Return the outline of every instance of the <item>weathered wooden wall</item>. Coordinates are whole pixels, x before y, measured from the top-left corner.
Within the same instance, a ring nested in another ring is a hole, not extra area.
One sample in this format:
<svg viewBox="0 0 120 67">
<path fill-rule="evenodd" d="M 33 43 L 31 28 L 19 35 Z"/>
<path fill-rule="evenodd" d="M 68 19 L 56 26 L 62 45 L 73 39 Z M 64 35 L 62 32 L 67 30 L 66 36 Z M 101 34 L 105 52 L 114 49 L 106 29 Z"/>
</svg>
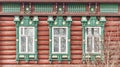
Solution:
<svg viewBox="0 0 120 67">
<path fill-rule="evenodd" d="M 61 66 L 62 67 L 82 67 L 87 66 L 86 64 L 82 64 L 82 28 L 81 24 L 80 19 L 79 17 L 73 17 L 73 20 L 71 28 L 71 64 L 68 64 L 67 61 L 63 61 L 62 63 L 57 63 L 59 62 L 55 61 L 51 64 L 55 64 L 53 65 L 50 64 L 48 59 L 49 57 L 49 27 L 47 21 L 47 17 L 39 17 L 38 31 L 38 63 L 36 63 L 33 61 L 31 61 L 27 63 L 24 61 L 20 61 L 19 64 L 16 64 L 16 58 L 15 60 L 16 54 L 16 31 L 14 21 L 13 22 L 14 17 L 0 17 L 0 67 L 22 67 L 27 66 L 27 67 L 31 66 L 32 67 L 34 66 L 39 67 L 41 65 L 43 65 L 45 67 L 57 67 L 57 65 Z M 113 62 L 117 65 L 112 67 L 119 67 L 118 64 L 120 64 L 120 32 L 120 18 L 114 18 L 114 19 L 110 17 L 111 18 L 107 18 L 108 21 L 106 22 L 105 29 L 105 39 L 104 37 L 105 45 L 105 51 L 109 50 L 112 56 L 109 57 L 109 63 Z M 108 53 L 106 52 L 105 55 L 106 55 L 105 58 L 106 60 L 104 64 L 101 65 L 105 65 L 106 62 L 107 64 L 108 57 Z M 111 50 L 114 51 L 112 54 Z M 60 64 L 64 64 L 63 66 Z M 118 58 L 115 57 L 118 56 Z M 47 65 L 47 66 L 44 65 L 48 64 Z M 92 65 L 91 67 L 93 67 Z M 114 62 L 115 61 L 117 62 Z"/>
</svg>

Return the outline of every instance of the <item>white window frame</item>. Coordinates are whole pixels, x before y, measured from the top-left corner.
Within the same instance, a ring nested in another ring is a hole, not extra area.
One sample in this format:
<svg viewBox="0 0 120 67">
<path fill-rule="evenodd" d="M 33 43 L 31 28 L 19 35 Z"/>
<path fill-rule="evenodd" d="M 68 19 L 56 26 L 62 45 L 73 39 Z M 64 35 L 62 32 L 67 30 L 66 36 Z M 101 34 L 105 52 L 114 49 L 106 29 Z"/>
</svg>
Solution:
<svg viewBox="0 0 120 67">
<path fill-rule="evenodd" d="M 28 27 L 20 26 L 19 29 L 19 53 L 26 54 L 34 54 L 35 52 L 35 45 L 34 47 L 35 41 L 34 43 L 35 35 L 34 37 L 35 33 L 35 28 L 33 27 Z M 22 35 L 21 34 L 21 30 L 23 27 L 23 34 L 24 34 L 24 29 L 27 28 L 32 28 L 33 30 L 33 37 L 32 35 L 33 39 L 33 52 L 29 52 L 28 49 L 28 39 L 26 35 L 26 38 L 26 52 L 21 52 L 21 36 L 25 36 L 25 35 Z"/>
<path fill-rule="evenodd" d="M 68 27 L 52 27 L 52 54 L 67 54 L 68 52 Z M 65 34 L 66 42 L 66 52 L 61 52 L 61 39 L 60 38 L 62 37 L 59 37 L 59 52 L 54 52 L 54 35 L 55 37 L 54 32 L 54 28 L 65 28 L 66 30 L 66 36 Z"/>
<path fill-rule="evenodd" d="M 86 34 L 88 33 L 85 31 L 85 45 L 86 43 L 85 48 L 85 53 L 88 54 L 101 54 L 101 50 L 98 51 L 100 52 L 95 52 L 95 50 L 94 45 L 95 47 L 94 42 L 94 35 L 92 35 L 92 52 L 88 52 L 87 49 L 87 36 L 90 36 Z M 86 27 L 85 30 L 88 28 L 99 28 L 99 38 L 101 42 L 101 27 Z M 99 43 L 99 47 L 101 47 L 101 43 Z"/>
</svg>

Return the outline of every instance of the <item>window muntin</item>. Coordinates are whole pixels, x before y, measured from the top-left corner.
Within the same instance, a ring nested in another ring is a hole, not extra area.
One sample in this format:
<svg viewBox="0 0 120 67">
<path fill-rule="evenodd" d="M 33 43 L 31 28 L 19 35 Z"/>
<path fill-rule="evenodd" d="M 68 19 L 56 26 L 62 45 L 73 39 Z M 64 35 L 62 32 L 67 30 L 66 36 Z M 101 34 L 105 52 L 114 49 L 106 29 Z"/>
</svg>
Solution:
<svg viewBox="0 0 120 67">
<path fill-rule="evenodd" d="M 61 53 L 59 54 L 63 53 L 67 53 L 67 45 L 68 47 L 67 43 L 67 39 L 68 33 L 67 34 L 68 28 L 66 27 L 53 27 L 52 30 L 52 53 Z"/>
<path fill-rule="evenodd" d="M 86 43 L 85 41 L 86 45 L 86 49 L 85 50 L 87 54 L 96 53 L 101 53 L 100 47 L 101 45 L 100 40 L 101 42 L 101 35 L 100 31 L 101 33 L 101 28 L 99 27 L 87 27 L 85 28 L 86 32 L 85 31 L 86 37 L 85 35 L 86 41 L 85 39 Z"/>
<path fill-rule="evenodd" d="M 34 49 L 34 27 L 19 27 L 19 31 L 20 29 L 19 34 L 20 34 L 19 37 L 20 42 L 18 43 L 20 44 L 19 47 L 19 52 L 22 53 L 34 53 L 35 52 Z"/>
</svg>

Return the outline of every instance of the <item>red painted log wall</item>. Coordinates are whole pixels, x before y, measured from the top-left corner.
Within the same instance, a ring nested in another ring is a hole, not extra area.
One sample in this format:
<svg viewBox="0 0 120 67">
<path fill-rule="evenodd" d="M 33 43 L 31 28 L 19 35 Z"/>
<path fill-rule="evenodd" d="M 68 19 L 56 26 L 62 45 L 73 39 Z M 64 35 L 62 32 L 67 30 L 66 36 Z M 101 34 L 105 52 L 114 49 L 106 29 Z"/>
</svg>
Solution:
<svg viewBox="0 0 120 67">
<path fill-rule="evenodd" d="M 38 31 L 38 63 L 36 63 L 33 61 L 31 61 L 27 63 L 24 61 L 20 61 L 20 63 L 18 64 L 16 64 L 16 58 L 15 60 L 16 54 L 16 31 L 14 21 L 13 22 L 14 17 L 0 17 L 0 66 L 4 67 L 25 67 L 23 66 L 27 64 L 28 66 L 31 65 L 31 67 L 35 66 L 37 67 L 41 65 L 43 65 L 43 66 L 47 64 L 48 65 L 44 67 L 53 67 L 55 65 L 56 65 L 55 67 L 58 65 L 61 65 L 61 67 L 80 67 L 78 66 L 85 67 L 83 66 L 87 67 L 87 65 L 83 64 L 82 63 L 82 28 L 80 20 L 79 22 L 80 18 L 78 17 L 73 17 L 73 20 L 71 28 L 71 62 L 69 65 L 66 60 L 61 63 L 56 62 L 58 61 L 53 61 L 52 65 L 50 64 L 48 59 L 49 57 L 49 27 L 47 22 L 47 18 L 45 17 L 39 17 Z M 116 18 L 114 22 L 114 17 L 112 21 L 108 18 L 106 23 L 105 26 L 105 35 L 104 42 L 105 50 L 103 51 L 107 51 L 109 50 L 110 52 L 109 63 L 113 63 L 113 62 L 117 65 L 114 67 L 117 67 L 120 62 L 120 31 L 120 21 L 116 20 Z M 105 53 L 105 59 L 106 60 L 108 60 L 107 57 L 108 59 L 107 53 Z M 113 58 L 117 56 L 119 56 L 118 58 Z M 63 66 L 60 64 L 64 64 Z M 105 61 L 105 63 L 108 62 L 106 61 Z M 113 52 L 111 52 L 112 49 Z M 115 61 L 117 62 L 114 62 Z"/>
</svg>

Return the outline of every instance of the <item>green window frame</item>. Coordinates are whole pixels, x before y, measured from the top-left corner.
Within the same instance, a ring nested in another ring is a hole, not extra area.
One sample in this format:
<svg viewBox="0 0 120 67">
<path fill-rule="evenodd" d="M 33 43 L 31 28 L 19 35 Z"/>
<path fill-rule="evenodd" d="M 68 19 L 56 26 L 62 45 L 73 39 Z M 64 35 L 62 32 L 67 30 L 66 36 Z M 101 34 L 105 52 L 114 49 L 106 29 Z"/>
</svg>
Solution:
<svg viewBox="0 0 120 67">
<path fill-rule="evenodd" d="M 37 26 L 39 19 L 38 21 L 38 16 L 34 16 L 32 20 L 31 19 L 29 16 L 24 16 L 22 20 L 21 21 L 19 16 L 15 16 L 14 21 L 16 25 L 16 61 L 17 63 L 22 60 L 26 61 L 27 62 L 31 60 L 33 60 L 37 62 L 38 58 L 37 53 L 38 52 L 37 49 Z"/>
<path fill-rule="evenodd" d="M 106 3 L 101 3 L 100 6 L 100 12 L 103 13 L 118 13 L 118 4 L 116 4 L 108 3 L 110 4 Z"/>
<path fill-rule="evenodd" d="M 22 54 L 27 54 L 25 53 L 30 54 L 34 54 L 35 52 L 34 43 L 35 35 L 34 37 L 35 31 L 34 33 L 35 30 L 33 26 L 28 26 L 30 27 L 26 26 L 20 26 L 19 29 L 19 53 Z"/>
<path fill-rule="evenodd" d="M 68 35 L 68 34 L 67 30 L 68 32 L 68 27 L 52 27 L 52 54 L 67 54 L 68 50 L 67 51 L 68 44 L 67 46 L 68 41 L 67 43 L 68 39 L 67 37 Z"/>
<path fill-rule="evenodd" d="M 98 21 L 97 17 L 93 16 L 92 15 L 88 21 L 87 18 L 88 17 L 82 17 L 81 21 L 82 23 L 82 39 L 83 37 L 82 47 L 83 53 L 82 58 L 83 64 L 84 62 L 89 60 L 90 61 L 96 61 L 96 59 L 100 59 L 102 62 L 104 59 L 104 50 L 103 52 L 104 47 L 103 49 L 104 43 L 104 26 L 106 21 L 105 17 L 100 17 L 100 20 Z"/>
<path fill-rule="evenodd" d="M 60 62 L 64 61 L 62 60 L 68 60 L 66 61 L 70 62 L 70 27 L 72 22 L 72 18 L 71 17 L 67 17 L 66 22 L 62 16 L 57 16 L 55 20 L 55 22 L 52 16 L 50 16 L 48 17 L 49 29 L 49 50 L 50 48 L 49 55 L 49 59 L 51 64 L 52 62 L 52 61 L 56 60 Z M 66 43 L 65 45 L 61 44 L 63 43 L 63 40 L 65 44 Z M 55 47 L 53 46 L 56 45 Z M 64 50 L 63 48 L 64 46 Z M 55 39 L 56 38 L 58 39 Z"/>
<path fill-rule="evenodd" d="M 53 4 L 51 3 L 36 3 L 35 5 L 34 3 L 35 10 L 33 11 L 38 12 L 42 12 L 49 13 L 53 12 Z"/>
<path fill-rule="evenodd" d="M 86 46 L 85 44 L 86 49 L 85 47 L 85 53 L 88 54 L 101 54 L 101 48 L 100 50 L 101 46 L 101 41 L 100 43 L 101 39 L 101 27 L 85 27 L 85 42 Z"/>
<path fill-rule="evenodd" d="M 68 9 L 68 12 L 86 12 L 86 4 L 78 3 L 71 3 L 67 5 Z"/>
<path fill-rule="evenodd" d="M 2 3 L 2 12 L 7 13 L 16 13 L 20 12 L 20 3 Z"/>
</svg>

